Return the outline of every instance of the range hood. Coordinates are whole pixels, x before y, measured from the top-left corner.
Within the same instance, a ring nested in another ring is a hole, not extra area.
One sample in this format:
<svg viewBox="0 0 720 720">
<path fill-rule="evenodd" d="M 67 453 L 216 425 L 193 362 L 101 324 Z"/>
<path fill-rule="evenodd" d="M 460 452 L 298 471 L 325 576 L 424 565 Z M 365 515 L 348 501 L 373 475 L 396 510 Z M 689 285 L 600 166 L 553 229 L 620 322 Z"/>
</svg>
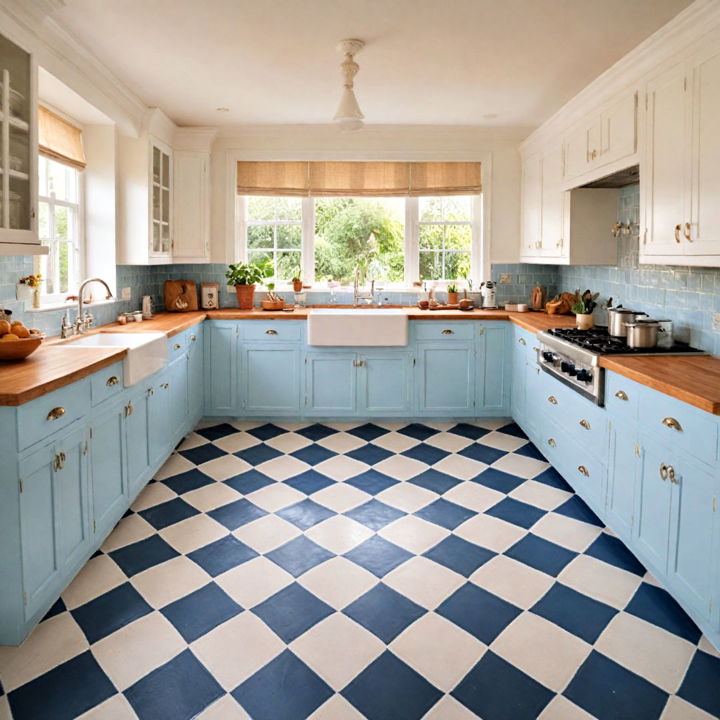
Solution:
<svg viewBox="0 0 720 720">
<path fill-rule="evenodd" d="M 639 183 L 640 177 L 639 164 L 619 171 L 612 174 L 581 186 L 584 188 L 620 188 L 629 185 Z"/>
</svg>

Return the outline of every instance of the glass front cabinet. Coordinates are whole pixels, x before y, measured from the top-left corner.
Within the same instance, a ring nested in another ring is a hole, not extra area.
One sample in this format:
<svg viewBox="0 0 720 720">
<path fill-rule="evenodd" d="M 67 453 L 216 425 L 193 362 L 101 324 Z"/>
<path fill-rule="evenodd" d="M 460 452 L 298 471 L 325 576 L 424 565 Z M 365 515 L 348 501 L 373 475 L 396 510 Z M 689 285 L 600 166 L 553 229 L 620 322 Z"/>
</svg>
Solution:
<svg viewBox="0 0 720 720">
<path fill-rule="evenodd" d="M 149 253 L 151 257 L 160 258 L 169 258 L 172 250 L 172 149 L 154 137 L 151 141 L 151 166 L 150 173 L 151 185 L 150 189 L 151 193 L 150 232 L 150 244 Z"/>
<path fill-rule="evenodd" d="M 37 141 L 36 65 L 31 55 L 5 37 L 0 36 L 0 119 L 2 130 L 0 140 L 0 254 L 21 253 L 31 254 L 40 250 L 36 223 Z"/>
</svg>

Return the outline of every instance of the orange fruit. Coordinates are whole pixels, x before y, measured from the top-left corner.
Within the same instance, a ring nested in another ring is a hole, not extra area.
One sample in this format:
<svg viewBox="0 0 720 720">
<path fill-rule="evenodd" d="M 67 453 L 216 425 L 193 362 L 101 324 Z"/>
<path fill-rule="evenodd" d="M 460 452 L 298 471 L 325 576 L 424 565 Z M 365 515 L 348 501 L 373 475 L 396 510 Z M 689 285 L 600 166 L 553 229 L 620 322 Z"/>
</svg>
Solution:
<svg viewBox="0 0 720 720">
<path fill-rule="evenodd" d="M 9 342 L 16 341 L 20 339 L 16 334 L 12 333 L 8 333 L 0 337 L 0 342 Z"/>
<path fill-rule="evenodd" d="M 0 335 L 3 335 L 8 333 L 11 332 L 11 327 L 9 322 L 5 320 L 0 320 Z"/>
</svg>

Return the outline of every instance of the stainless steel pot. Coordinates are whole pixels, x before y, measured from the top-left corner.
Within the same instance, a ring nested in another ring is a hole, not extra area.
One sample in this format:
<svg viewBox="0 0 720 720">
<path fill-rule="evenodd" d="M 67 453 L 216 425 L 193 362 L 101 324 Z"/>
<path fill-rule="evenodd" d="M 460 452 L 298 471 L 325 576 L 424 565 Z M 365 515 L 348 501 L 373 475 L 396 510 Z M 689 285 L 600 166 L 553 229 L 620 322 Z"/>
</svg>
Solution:
<svg viewBox="0 0 720 720">
<path fill-rule="evenodd" d="M 634 349 L 639 348 L 652 348 L 656 347 L 658 339 L 658 332 L 660 327 L 660 323 L 651 319 L 643 320 L 641 319 L 636 322 L 625 323 L 627 333 L 626 340 L 629 347 Z"/>
<path fill-rule="evenodd" d="M 646 316 L 646 313 L 632 310 L 628 308 L 618 307 L 614 308 L 608 308 L 608 334 L 615 337 L 626 337 L 626 324 L 636 322 L 641 317 Z"/>
</svg>

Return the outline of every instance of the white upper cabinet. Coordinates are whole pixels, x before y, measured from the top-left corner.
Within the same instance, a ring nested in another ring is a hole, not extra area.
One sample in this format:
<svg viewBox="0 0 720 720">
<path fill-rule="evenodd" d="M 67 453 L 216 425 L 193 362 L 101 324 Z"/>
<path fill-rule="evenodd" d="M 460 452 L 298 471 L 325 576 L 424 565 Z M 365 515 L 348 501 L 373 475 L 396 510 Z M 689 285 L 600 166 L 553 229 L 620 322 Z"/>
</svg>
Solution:
<svg viewBox="0 0 720 720">
<path fill-rule="evenodd" d="M 40 246 L 37 230 L 36 210 L 37 198 L 37 129 L 36 66 L 31 55 L 4 37 L 0 35 L 0 254 L 40 254 L 47 251 Z"/>
<path fill-rule="evenodd" d="M 174 239 L 173 262 L 190 263 L 207 262 L 209 258 L 210 222 L 209 153 L 193 151 L 174 151 Z"/>
<path fill-rule="evenodd" d="M 173 197 L 173 156 L 171 148 L 155 138 L 150 138 L 150 197 L 149 254 L 151 258 L 169 261 L 172 255 L 173 231 L 173 217 L 172 213 Z"/>
<path fill-rule="evenodd" d="M 542 187 L 541 161 L 539 155 L 530 155 L 523 158 L 522 167 L 521 210 L 521 256 L 523 260 L 534 261 L 542 255 L 541 229 L 541 209 Z"/>
<path fill-rule="evenodd" d="M 561 189 L 563 165 L 563 155 L 562 150 L 559 146 L 541 159 L 541 256 L 546 257 L 562 257 L 567 248 L 563 236 L 563 207 L 564 197 Z"/>
</svg>

